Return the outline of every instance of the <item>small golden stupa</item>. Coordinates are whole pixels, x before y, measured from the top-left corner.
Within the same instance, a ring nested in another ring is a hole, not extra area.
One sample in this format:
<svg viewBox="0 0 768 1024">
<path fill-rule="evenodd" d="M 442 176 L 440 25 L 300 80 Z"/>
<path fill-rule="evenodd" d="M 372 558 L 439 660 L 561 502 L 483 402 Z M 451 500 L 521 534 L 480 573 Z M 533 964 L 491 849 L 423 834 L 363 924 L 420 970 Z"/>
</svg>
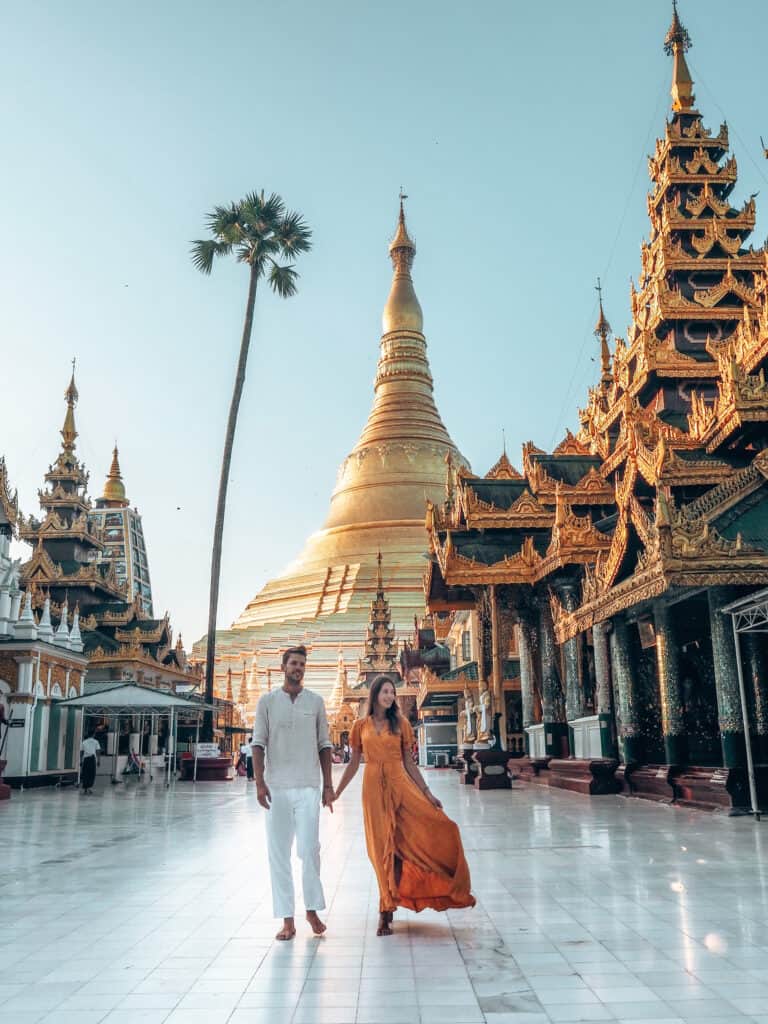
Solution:
<svg viewBox="0 0 768 1024">
<path fill-rule="evenodd" d="M 447 460 L 456 468 L 468 465 L 450 438 L 436 407 L 423 327 L 423 314 L 410 276 L 416 248 L 408 233 L 401 196 L 397 230 L 389 248 L 394 277 L 383 314 L 382 333 L 372 409 L 358 441 L 340 467 L 324 528 L 309 537 L 299 557 L 251 600 L 231 629 L 217 633 L 217 677 L 225 675 L 229 663 L 241 664 L 244 657 L 256 657 L 259 670 L 279 667 L 281 649 L 289 642 L 304 643 L 311 648 L 306 684 L 330 697 L 336 677 L 340 649 L 348 664 L 357 664 L 362 653 L 371 602 L 377 590 L 378 552 L 382 555 L 385 586 L 394 628 L 402 637 L 412 632 L 414 616 L 423 615 L 425 607 L 422 585 L 426 552 L 425 500 L 444 500 Z M 197 645 L 200 657 L 204 651 L 204 639 Z"/>
</svg>

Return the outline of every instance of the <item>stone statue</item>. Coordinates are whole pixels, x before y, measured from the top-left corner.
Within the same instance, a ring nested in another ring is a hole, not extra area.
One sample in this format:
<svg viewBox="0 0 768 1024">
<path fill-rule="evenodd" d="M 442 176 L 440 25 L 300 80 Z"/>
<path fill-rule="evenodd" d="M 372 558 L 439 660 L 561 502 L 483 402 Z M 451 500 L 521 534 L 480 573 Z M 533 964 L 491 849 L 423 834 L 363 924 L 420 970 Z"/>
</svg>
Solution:
<svg viewBox="0 0 768 1024">
<path fill-rule="evenodd" d="M 477 740 L 480 742 L 488 743 L 491 733 L 490 721 L 491 717 L 491 697 L 490 692 L 487 688 L 481 691 L 479 699 L 479 703 L 476 709 L 477 725 Z"/>
<path fill-rule="evenodd" d="M 468 689 L 464 689 L 464 708 L 462 712 L 463 720 L 463 725 L 462 729 L 463 737 L 463 743 L 468 744 L 473 743 L 475 739 L 474 718 L 474 705 L 471 693 Z"/>
</svg>

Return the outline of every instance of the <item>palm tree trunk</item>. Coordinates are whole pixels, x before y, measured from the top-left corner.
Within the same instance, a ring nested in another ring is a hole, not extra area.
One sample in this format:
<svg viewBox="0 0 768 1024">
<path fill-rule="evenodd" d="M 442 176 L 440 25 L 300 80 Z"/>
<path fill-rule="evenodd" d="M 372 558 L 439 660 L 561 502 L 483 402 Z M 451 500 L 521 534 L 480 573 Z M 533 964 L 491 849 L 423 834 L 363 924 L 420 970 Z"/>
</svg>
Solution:
<svg viewBox="0 0 768 1024">
<path fill-rule="evenodd" d="M 224 522 L 227 492 L 237 418 L 246 376 L 246 368 L 250 345 L 258 277 L 256 267 L 251 265 L 247 303 L 239 357 L 227 424 L 221 470 L 212 548 L 209 607 L 205 671 L 205 701 L 212 705 L 214 697 L 215 644 Z M 202 734 L 202 742 L 212 742 L 214 730 L 213 712 L 205 711 Z"/>
</svg>

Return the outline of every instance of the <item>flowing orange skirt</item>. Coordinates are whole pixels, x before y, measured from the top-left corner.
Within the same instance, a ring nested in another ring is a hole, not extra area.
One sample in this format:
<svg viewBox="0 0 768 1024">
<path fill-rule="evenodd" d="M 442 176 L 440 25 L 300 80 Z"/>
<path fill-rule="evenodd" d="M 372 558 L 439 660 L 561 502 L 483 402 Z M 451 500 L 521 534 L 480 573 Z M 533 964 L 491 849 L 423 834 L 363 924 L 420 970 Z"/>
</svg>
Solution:
<svg viewBox="0 0 768 1024">
<path fill-rule="evenodd" d="M 363 811 L 367 850 L 378 880 L 380 895 L 380 912 L 392 911 L 399 906 L 418 912 L 427 908 L 440 911 L 474 906 L 469 870 L 464 853 L 458 826 L 422 794 L 405 770 L 402 761 L 368 762 L 363 782 Z"/>
</svg>

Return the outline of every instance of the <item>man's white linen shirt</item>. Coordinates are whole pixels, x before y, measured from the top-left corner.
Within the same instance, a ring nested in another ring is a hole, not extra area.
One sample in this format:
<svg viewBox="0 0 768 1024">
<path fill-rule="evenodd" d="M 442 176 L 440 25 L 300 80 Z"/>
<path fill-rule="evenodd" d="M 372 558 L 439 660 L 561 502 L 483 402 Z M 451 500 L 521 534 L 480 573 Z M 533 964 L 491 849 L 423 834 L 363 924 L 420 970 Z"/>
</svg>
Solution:
<svg viewBox="0 0 768 1024">
<path fill-rule="evenodd" d="M 80 748 L 84 756 L 84 757 L 100 755 L 101 753 L 101 747 L 98 741 L 94 737 L 90 737 L 83 740 Z"/>
<path fill-rule="evenodd" d="M 264 748 L 266 757 L 265 779 L 270 787 L 280 789 L 311 787 L 316 789 L 320 784 L 321 770 L 319 756 L 320 750 L 332 748 L 324 701 L 319 694 L 303 688 L 293 701 L 287 692 L 281 688 L 262 695 L 257 706 L 252 745 Z"/>
</svg>

